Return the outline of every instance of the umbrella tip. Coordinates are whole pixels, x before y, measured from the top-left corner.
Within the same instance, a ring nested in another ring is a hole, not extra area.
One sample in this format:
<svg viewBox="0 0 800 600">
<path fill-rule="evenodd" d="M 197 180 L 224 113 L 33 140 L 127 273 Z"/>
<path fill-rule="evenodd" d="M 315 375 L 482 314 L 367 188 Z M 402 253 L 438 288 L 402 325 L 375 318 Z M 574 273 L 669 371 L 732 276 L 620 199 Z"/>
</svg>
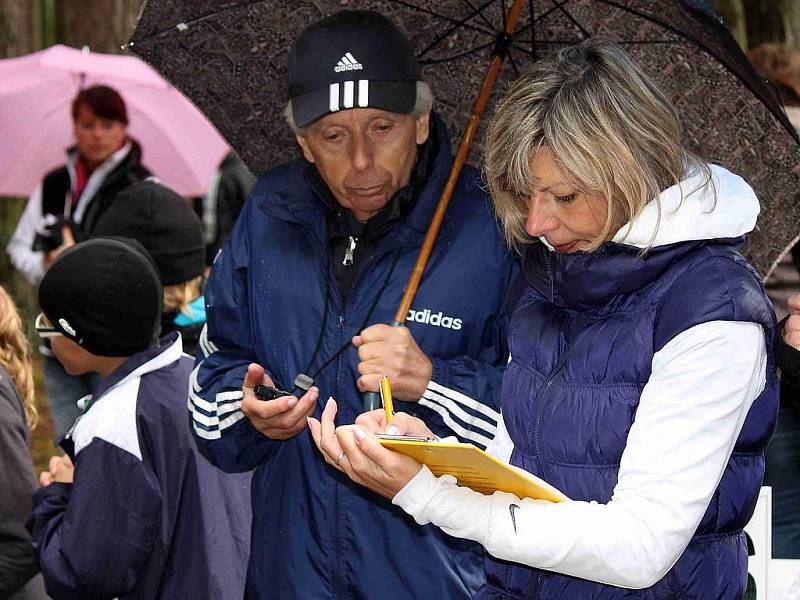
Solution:
<svg viewBox="0 0 800 600">
<path fill-rule="evenodd" d="M 130 41 L 130 42 L 121 46 L 120 47 L 121 50 L 125 50 L 134 46 L 135 42 L 134 41 Z"/>
<path fill-rule="evenodd" d="M 177 30 L 181 32 L 187 31 L 189 27 L 186 23 L 182 22 L 176 25 Z"/>
</svg>

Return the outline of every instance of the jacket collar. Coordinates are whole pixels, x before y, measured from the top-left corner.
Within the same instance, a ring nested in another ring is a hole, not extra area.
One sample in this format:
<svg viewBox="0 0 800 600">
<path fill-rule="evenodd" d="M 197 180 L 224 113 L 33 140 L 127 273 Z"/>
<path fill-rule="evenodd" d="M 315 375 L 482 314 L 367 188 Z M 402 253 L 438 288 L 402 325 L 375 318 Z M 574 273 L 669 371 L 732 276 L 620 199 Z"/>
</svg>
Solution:
<svg viewBox="0 0 800 600">
<path fill-rule="evenodd" d="M 95 392 L 79 399 L 78 404 L 83 413 L 87 412 L 93 404 L 99 401 L 112 390 L 132 380 L 176 362 L 182 355 L 182 342 L 180 336 L 176 331 L 163 337 L 157 346 L 133 355 L 124 363 L 100 382 Z M 77 426 L 83 417 L 82 414 L 67 432 L 55 442 L 75 461 L 75 448 L 73 436 Z"/>
<path fill-rule="evenodd" d="M 318 232 L 320 236 L 325 237 L 326 206 L 316 193 L 305 175 L 308 163 L 303 159 L 298 159 L 271 172 L 256 185 L 267 190 L 259 206 L 261 210 L 274 217 L 285 221 L 303 224 Z M 412 206 L 402 221 L 402 226 L 393 228 L 386 236 L 403 245 L 417 243 L 427 229 L 449 174 L 453 159 L 450 149 L 449 135 L 443 120 L 435 113 L 431 113 L 433 144 L 431 150 L 434 154 L 425 182 Z"/>
<path fill-rule="evenodd" d="M 133 160 L 138 161 L 142 152 L 136 142 L 129 139 L 124 145 L 93 171 L 75 208 L 72 217 L 75 222 L 80 223 L 92 199 L 103 186 L 112 180 L 112 174 L 118 171 L 121 165 L 128 164 Z M 77 153 L 76 149 L 72 148 L 68 152 L 67 168 L 71 182 L 70 189 L 75 188 Z"/>
<path fill-rule="evenodd" d="M 523 269 L 528 283 L 555 305 L 576 310 L 584 310 L 606 304 L 615 296 L 634 292 L 657 280 L 678 257 L 695 248 L 705 245 L 740 245 L 743 236 L 754 228 L 759 209 L 758 199 L 743 179 L 718 166 L 710 165 L 712 176 L 711 186 L 702 186 L 702 178 L 695 172 L 689 172 L 680 184 L 667 189 L 647 205 L 635 220 L 621 228 L 612 240 L 593 252 L 559 253 L 536 242 L 526 250 L 523 259 Z"/>
<path fill-rule="evenodd" d="M 131 356 L 127 361 L 101 381 L 93 397 L 98 399 L 111 390 L 131 380 L 162 368 L 178 360 L 182 355 L 183 349 L 180 334 L 175 331 L 162 338 L 157 346 Z"/>
</svg>

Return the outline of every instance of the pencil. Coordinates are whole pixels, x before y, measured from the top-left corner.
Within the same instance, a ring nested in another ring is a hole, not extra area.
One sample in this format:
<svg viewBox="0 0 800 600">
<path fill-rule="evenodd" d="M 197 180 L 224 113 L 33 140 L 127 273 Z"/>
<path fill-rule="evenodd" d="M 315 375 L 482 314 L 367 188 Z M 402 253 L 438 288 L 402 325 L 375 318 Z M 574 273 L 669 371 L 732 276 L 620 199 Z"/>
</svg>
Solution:
<svg viewBox="0 0 800 600">
<path fill-rule="evenodd" d="M 392 421 L 394 413 L 393 407 L 391 387 L 389 378 L 386 376 L 382 376 L 379 384 L 382 403 L 386 417 L 386 426 L 390 425 Z"/>
</svg>

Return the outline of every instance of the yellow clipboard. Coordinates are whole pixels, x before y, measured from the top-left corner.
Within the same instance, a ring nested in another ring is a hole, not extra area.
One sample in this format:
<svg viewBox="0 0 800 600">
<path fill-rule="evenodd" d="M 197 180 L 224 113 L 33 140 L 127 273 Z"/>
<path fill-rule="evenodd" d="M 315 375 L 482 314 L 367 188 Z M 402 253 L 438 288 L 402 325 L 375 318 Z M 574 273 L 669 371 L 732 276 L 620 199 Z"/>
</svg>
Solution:
<svg viewBox="0 0 800 600">
<path fill-rule="evenodd" d="M 379 436 L 379 442 L 386 448 L 408 456 L 420 463 L 427 465 L 434 475 L 439 476 L 446 474 L 454 476 L 460 485 L 488 495 L 498 491 L 509 492 L 520 498 L 544 499 L 553 502 L 561 502 L 569 499 L 566 495 L 540 478 L 522 472 L 509 465 L 504 463 L 471 444 L 442 442 L 438 441 L 422 441 L 418 439 L 402 439 L 402 436 Z"/>
</svg>

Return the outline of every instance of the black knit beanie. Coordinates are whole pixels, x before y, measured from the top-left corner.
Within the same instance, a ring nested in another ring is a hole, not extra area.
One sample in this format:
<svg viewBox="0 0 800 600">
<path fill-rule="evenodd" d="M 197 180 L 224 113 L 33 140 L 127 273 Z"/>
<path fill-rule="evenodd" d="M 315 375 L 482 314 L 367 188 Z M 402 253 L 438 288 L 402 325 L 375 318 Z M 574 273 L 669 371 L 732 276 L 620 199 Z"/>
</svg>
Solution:
<svg viewBox="0 0 800 600">
<path fill-rule="evenodd" d="M 142 181 L 128 187 L 117 195 L 111 205 L 93 229 L 93 236 L 123 236 L 135 239 L 141 243 L 155 260 L 162 284 L 166 286 L 182 283 L 201 275 L 205 268 L 205 247 L 201 222 L 186 200 L 170 189 L 153 181 Z"/>
<path fill-rule="evenodd" d="M 115 357 L 129 356 L 153 346 L 158 340 L 163 299 L 163 293 L 154 264 L 141 244 L 132 239 L 118 238 L 97 238 L 76 245 L 64 251 L 47 270 L 39 288 L 39 302 L 42 310 L 52 325 L 64 335 L 95 355 Z"/>
</svg>

